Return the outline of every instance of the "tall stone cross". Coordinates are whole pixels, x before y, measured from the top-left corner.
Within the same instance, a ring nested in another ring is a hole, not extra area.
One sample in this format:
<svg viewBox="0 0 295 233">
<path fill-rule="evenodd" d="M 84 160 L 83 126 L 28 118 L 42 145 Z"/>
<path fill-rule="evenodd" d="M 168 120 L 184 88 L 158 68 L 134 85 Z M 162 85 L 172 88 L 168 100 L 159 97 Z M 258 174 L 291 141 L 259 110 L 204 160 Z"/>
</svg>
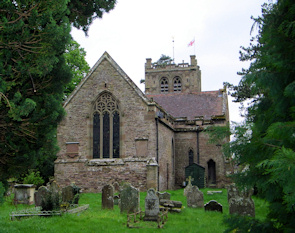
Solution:
<svg viewBox="0 0 295 233">
<path fill-rule="evenodd" d="M 194 178 L 193 178 L 190 176 L 185 180 L 188 181 L 188 185 L 192 186 L 191 182 L 194 181 Z"/>
</svg>

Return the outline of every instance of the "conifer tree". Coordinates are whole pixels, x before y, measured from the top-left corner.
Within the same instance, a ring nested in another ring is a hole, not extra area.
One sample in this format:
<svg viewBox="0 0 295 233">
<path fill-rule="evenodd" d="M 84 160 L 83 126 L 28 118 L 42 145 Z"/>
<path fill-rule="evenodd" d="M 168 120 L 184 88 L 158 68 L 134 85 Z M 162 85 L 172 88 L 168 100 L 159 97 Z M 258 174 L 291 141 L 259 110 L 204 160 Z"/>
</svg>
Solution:
<svg viewBox="0 0 295 233">
<path fill-rule="evenodd" d="M 70 1 L 66 0 L 42 0 L 38 1 L 32 0 L 1 0 L 0 5 L 0 149 L 0 180 L 4 180 L 11 176 L 16 177 L 29 169 L 47 164 L 49 160 L 52 162 L 57 151 L 56 134 L 57 124 L 64 115 L 62 104 L 66 84 L 70 82 L 72 75 L 71 68 L 67 65 L 65 56 L 66 48 L 71 42 L 70 30 L 72 25 L 87 31 L 93 19 L 114 8 L 115 0 Z"/>
<path fill-rule="evenodd" d="M 256 18 L 254 26 L 258 26 L 258 36 L 252 39 L 250 46 L 241 52 L 241 60 L 251 61 L 250 67 L 242 71 L 242 78 L 238 86 L 231 86 L 234 95 L 239 103 L 251 99 L 251 104 L 247 110 L 245 125 L 234 128 L 236 140 L 231 143 L 231 150 L 237 163 L 240 167 L 240 172 L 235 176 L 235 180 L 240 186 L 257 187 L 258 195 L 269 202 L 269 214 L 267 219 L 264 223 L 257 221 L 250 221 L 246 224 L 237 225 L 238 221 L 234 218 L 230 221 L 233 229 L 254 232 L 264 229 L 268 232 L 295 232 L 295 226 L 295 110 L 295 16 L 295 2 L 288 0 L 278 0 L 276 4 L 263 4 L 261 17 Z"/>
</svg>

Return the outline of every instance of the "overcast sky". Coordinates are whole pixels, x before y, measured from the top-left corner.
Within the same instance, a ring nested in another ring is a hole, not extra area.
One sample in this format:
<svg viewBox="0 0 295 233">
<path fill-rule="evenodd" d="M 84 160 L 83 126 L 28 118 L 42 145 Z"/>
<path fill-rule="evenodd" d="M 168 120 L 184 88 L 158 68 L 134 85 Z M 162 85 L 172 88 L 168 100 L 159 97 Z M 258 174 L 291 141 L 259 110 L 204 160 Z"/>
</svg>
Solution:
<svg viewBox="0 0 295 233">
<path fill-rule="evenodd" d="M 249 64 L 240 62 L 239 57 L 240 46 L 248 46 L 251 38 L 250 32 L 253 22 L 249 17 L 261 15 L 261 5 L 269 0 L 150 0 L 118 0 L 115 9 L 104 15 L 102 19 L 96 19 L 90 27 L 87 38 L 81 30 L 72 29 L 72 36 L 87 52 L 86 59 L 91 68 L 106 50 L 128 76 L 144 91 L 144 84 L 140 84 L 140 80 L 144 78 L 144 66 L 147 57 L 155 61 L 163 54 L 173 57 L 173 37 L 174 39 L 174 57 L 176 63 L 190 62 L 190 55 L 195 54 L 202 73 L 202 91 L 218 90 L 223 87 L 223 82 L 238 83 L 240 79 L 237 73 L 242 67 L 248 68 Z M 230 98 L 230 121 L 240 121 L 239 113 L 237 104 L 232 104 Z M 195 38 L 195 46 L 188 47 L 189 42 Z"/>
</svg>

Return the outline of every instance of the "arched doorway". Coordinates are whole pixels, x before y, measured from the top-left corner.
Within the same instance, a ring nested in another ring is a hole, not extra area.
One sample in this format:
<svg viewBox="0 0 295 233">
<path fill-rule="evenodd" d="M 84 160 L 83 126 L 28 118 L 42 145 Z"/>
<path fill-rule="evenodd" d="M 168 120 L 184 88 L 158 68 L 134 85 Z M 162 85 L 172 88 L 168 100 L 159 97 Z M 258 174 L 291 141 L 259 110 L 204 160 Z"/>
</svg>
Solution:
<svg viewBox="0 0 295 233">
<path fill-rule="evenodd" d="M 215 164 L 214 160 L 210 159 L 207 163 L 208 167 L 208 185 L 215 184 L 216 184 L 216 162 Z"/>
</svg>

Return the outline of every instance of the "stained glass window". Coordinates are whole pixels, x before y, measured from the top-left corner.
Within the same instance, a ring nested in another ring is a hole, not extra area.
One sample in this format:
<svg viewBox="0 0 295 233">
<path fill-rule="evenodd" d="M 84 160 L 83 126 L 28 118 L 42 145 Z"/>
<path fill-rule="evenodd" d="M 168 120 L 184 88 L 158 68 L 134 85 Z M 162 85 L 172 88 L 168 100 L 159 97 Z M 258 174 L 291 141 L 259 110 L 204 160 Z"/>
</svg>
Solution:
<svg viewBox="0 0 295 233">
<path fill-rule="evenodd" d="M 93 158 L 100 158 L 100 114 L 97 112 L 95 112 L 93 118 Z"/>
<path fill-rule="evenodd" d="M 111 93 L 105 92 L 99 96 L 97 100 L 94 104 L 93 111 L 94 111 L 93 116 L 93 158 L 120 158 L 120 119 L 119 104 L 117 100 L 113 97 Z"/>
<path fill-rule="evenodd" d="M 120 136 L 120 117 L 118 112 L 115 112 L 113 115 L 113 158 L 119 158 L 119 154 Z"/>
</svg>

